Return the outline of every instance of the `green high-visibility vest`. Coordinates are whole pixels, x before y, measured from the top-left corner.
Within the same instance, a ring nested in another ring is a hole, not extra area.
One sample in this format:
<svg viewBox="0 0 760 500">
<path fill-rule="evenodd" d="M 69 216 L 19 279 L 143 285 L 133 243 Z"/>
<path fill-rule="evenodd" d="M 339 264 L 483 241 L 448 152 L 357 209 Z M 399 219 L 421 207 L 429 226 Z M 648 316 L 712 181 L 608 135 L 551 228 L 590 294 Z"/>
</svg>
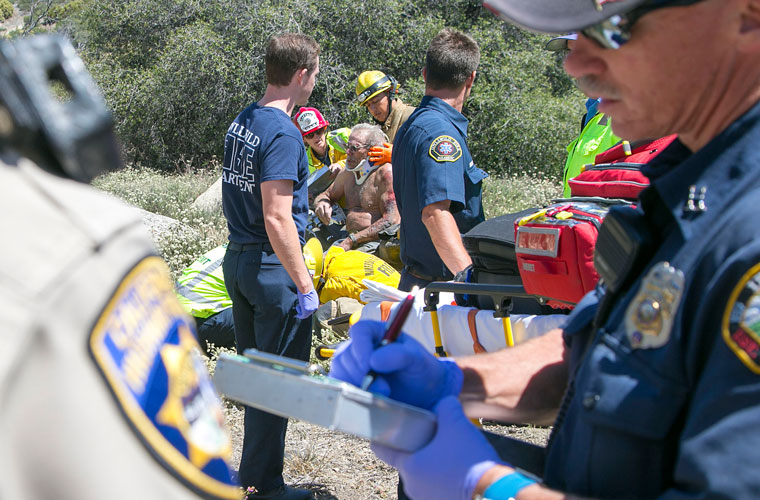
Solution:
<svg viewBox="0 0 760 500">
<path fill-rule="evenodd" d="M 206 253 L 182 271 L 181 275 L 177 282 L 177 295 L 179 301 L 188 313 L 195 317 L 206 318 L 233 305 L 225 286 L 222 265 L 226 251 L 227 243 Z"/>
<path fill-rule="evenodd" d="M 607 150 L 622 140 L 613 134 L 610 121 L 603 113 L 597 113 L 584 127 L 578 137 L 567 146 L 568 155 L 563 174 L 564 197 L 570 197 L 570 191 L 568 180 L 580 174 L 584 165 L 593 164 L 597 154 Z"/>
</svg>

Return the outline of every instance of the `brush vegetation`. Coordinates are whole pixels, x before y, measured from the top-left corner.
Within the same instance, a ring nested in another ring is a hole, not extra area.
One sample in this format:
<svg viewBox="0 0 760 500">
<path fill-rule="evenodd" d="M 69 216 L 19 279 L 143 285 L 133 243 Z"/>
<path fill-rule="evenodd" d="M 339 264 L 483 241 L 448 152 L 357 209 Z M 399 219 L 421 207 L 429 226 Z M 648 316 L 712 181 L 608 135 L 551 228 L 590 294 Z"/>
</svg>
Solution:
<svg viewBox="0 0 760 500">
<path fill-rule="evenodd" d="M 76 0 L 72 2 L 45 0 L 51 5 L 38 25 L 61 31 L 70 37 L 101 88 L 114 115 L 128 162 L 164 172 L 204 169 L 223 154 L 223 136 L 229 124 L 242 109 L 262 95 L 265 88 L 264 53 L 269 36 L 290 30 L 312 35 L 322 46 L 320 75 L 309 105 L 319 108 L 335 128 L 372 120 L 369 114 L 355 102 L 356 75 L 371 68 L 391 74 L 402 84 L 402 100 L 416 106 L 425 91 L 421 73 L 428 41 L 445 25 L 470 33 L 480 44 L 482 55 L 477 82 L 463 112 L 470 119 L 469 142 L 476 164 L 494 176 L 526 175 L 558 179 L 564 161 L 566 144 L 576 135 L 584 100 L 561 69 L 561 57 L 543 49 L 549 36 L 530 33 L 503 23 L 482 7 L 479 0 L 387 0 L 369 3 L 350 0 L 173 0 Z"/>
</svg>

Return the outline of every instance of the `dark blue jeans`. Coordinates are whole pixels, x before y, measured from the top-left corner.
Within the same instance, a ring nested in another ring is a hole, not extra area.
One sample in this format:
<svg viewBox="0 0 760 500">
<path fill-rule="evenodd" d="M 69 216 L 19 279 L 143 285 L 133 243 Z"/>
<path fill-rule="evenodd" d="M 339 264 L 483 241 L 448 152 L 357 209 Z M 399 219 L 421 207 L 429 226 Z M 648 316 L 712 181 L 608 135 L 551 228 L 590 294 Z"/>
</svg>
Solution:
<svg viewBox="0 0 760 500">
<path fill-rule="evenodd" d="M 212 344 L 217 347 L 234 348 L 235 346 L 234 321 L 232 308 L 228 308 L 206 318 L 195 318 L 197 329 L 199 342 L 204 352 L 208 353 L 207 344 Z"/>
<path fill-rule="evenodd" d="M 227 249 L 223 265 L 225 283 L 233 303 L 233 311 L 237 352 L 241 353 L 246 349 L 251 348 L 305 361 L 309 359 L 312 329 L 310 320 L 299 320 L 296 316 L 297 292 L 295 285 L 274 252 L 262 250 L 235 251 Z M 287 419 L 283 418 L 246 406 L 244 421 L 244 439 L 239 476 L 242 487 L 254 486 L 262 493 L 285 484 L 282 475 Z"/>
</svg>

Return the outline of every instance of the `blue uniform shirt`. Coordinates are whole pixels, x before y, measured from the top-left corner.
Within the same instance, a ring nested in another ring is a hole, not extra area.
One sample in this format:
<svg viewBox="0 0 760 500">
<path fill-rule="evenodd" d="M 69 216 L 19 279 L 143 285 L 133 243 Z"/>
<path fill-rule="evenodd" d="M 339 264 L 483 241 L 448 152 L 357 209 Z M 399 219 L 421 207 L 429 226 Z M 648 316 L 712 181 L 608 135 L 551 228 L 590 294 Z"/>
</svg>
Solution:
<svg viewBox="0 0 760 500">
<path fill-rule="evenodd" d="M 645 169 L 652 185 L 641 194 L 638 212 L 650 229 L 655 247 L 649 260 L 628 288 L 620 291 L 595 331 L 591 320 L 602 305 L 600 289 L 586 296 L 569 319 L 564 335 L 570 351 L 570 374 L 574 374 L 550 444 L 544 478 L 548 486 L 576 494 L 602 498 L 760 498 L 760 477 L 755 464 L 760 448 L 760 234 L 756 211 L 760 190 L 760 103 L 693 155 L 678 140 Z"/>
<path fill-rule="evenodd" d="M 278 108 L 262 107 L 254 103 L 239 114 L 228 130 L 225 139 L 225 151 L 222 178 L 222 194 L 223 210 L 228 223 L 230 241 L 242 244 L 269 242 L 265 228 L 261 192 L 261 182 L 273 180 L 293 180 L 293 216 L 302 244 L 304 243 L 308 209 L 307 179 L 308 175 L 308 162 L 300 133 L 287 114 Z"/>
<path fill-rule="evenodd" d="M 392 160 L 394 189 L 401 218 L 401 259 L 404 265 L 423 275 L 441 277 L 451 277 L 450 273 L 436 251 L 429 234 L 421 219 L 422 208 L 436 202 L 451 200 L 450 210 L 454 216 L 460 233 L 466 232 L 484 219 L 482 204 L 482 181 L 488 174 L 475 166 L 466 142 L 468 121 L 463 115 L 441 99 L 425 95 L 418 107 L 399 130 L 395 138 Z"/>
</svg>

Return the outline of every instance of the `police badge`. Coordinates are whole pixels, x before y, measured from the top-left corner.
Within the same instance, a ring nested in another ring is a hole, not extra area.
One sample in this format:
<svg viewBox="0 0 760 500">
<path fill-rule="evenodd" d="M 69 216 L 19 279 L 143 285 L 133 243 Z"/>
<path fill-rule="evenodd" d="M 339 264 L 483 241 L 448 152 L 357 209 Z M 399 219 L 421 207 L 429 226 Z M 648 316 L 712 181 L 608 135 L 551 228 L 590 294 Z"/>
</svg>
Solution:
<svg viewBox="0 0 760 500">
<path fill-rule="evenodd" d="M 683 272 L 675 268 L 666 262 L 660 262 L 652 267 L 642 281 L 638 292 L 634 299 L 628 306 L 625 317 L 625 327 L 627 337 L 632 348 L 637 349 L 649 349 L 658 348 L 666 344 L 670 337 L 674 317 L 679 306 L 683 292 L 685 279 Z"/>
</svg>

